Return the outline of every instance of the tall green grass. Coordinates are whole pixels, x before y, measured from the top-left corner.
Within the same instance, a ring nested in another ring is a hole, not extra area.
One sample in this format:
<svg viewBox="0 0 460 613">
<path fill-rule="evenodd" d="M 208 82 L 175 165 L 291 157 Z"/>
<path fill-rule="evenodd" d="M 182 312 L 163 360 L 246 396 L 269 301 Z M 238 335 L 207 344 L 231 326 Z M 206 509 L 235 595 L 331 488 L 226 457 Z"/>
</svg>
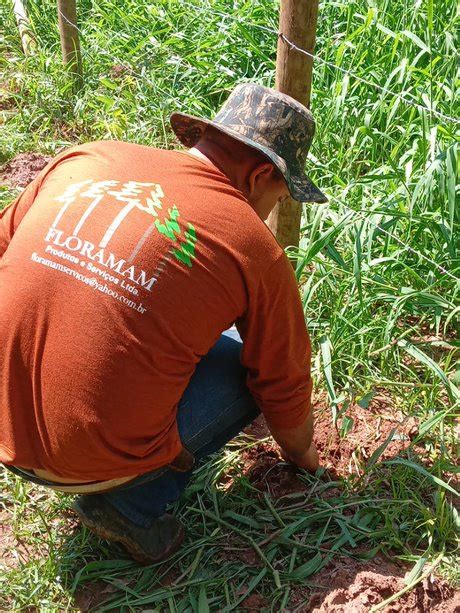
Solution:
<svg viewBox="0 0 460 613">
<path fill-rule="evenodd" d="M 400 97 L 384 93 L 320 61 L 314 68 L 312 108 L 317 121 L 317 133 L 308 166 L 311 176 L 331 198 L 327 205 L 305 205 L 296 271 L 314 347 L 313 362 L 317 386 L 326 388 L 333 416 L 352 400 L 383 389 L 405 413 L 416 417 L 420 425 L 416 443 L 427 450 L 423 465 L 413 450 L 391 465 L 373 457 L 363 480 L 331 483 L 324 477 L 307 477 L 310 497 L 278 501 L 256 499 L 249 483 L 241 476 L 230 494 L 215 488 L 222 471 L 238 471 L 238 451 L 231 448 L 200 471 L 179 510 L 193 533 L 188 545 L 173 561 L 181 576 L 171 588 L 157 589 L 164 568 L 141 569 L 123 559 L 107 560 L 114 552 L 81 531 L 61 538 L 59 518 L 68 505 L 66 498 L 48 497 L 4 475 L 4 504 L 14 522 L 14 530 L 45 557 L 34 556 L 17 570 L 4 573 L 3 606 L 67 607 L 74 589 L 99 578 L 109 587 L 106 601 L 126 609 L 148 605 L 163 610 L 237 610 L 247 592 L 264 593 L 273 611 L 283 609 L 296 585 L 314 580 L 314 573 L 329 560 L 326 550 L 338 555 L 360 556 L 364 543 L 371 556 L 379 547 L 414 564 L 414 579 L 421 575 L 425 562 L 441 558 L 439 568 L 452 579 L 455 574 L 452 562 L 458 520 L 449 483 L 453 467 L 453 422 L 458 412 L 458 280 L 459 275 L 456 152 L 459 125 L 405 103 Z M 39 50 L 34 57 L 23 58 L 10 6 L 0 9 L 5 28 L 1 40 L 0 160 L 6 160 L 24 149 L 54 153 L 66 145 L 102 138 L 124 139 L 164 147 L 176 146 L 167 118 L 174 109 L 211 117 L 237 82 L 247 80 L 273 85 L 276 46 L 277 4 L 271 1 L 163 0 L 148 4 L 127 0 L 84 0 L 78 5 L 86 87 L 76 95 L 61 65 L 55 5 L 51 0 L 30 0 L 29 10 Z M 410 0 L 327 0 L 321 3 L 316 50 L 321 58 L 441 113 L 456 115 L 456 9 L 454 1 Z M 259 567 L 218 559 L 230 541 L 230 547 L 254 549 L 260 559 Z M 278 529 L 280 534 L 266 545 L 253 546 Z M 324 493 L 336 485 L 341 491 L 330 500 Z M 14 193 L 7 189 L 0 196 L 5 203 Z"/>
</svg>

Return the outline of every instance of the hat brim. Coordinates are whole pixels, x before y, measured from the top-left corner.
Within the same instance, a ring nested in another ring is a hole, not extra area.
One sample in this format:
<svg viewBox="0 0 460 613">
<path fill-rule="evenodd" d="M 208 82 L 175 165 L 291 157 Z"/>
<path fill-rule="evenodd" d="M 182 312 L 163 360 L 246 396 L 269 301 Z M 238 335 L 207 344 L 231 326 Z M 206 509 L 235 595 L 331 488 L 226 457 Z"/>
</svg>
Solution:
<svg viewBox="0 0 460 613">
<path fill-rule="evenodd" d="M 295 169 L 288 168 L 286 162 L 272 150 L 236 132 L 230 128 L 220 123 L 179 112 L 171 114 L 170 121 L 172 128 L 180 142 L 188 148 L 194 147 L 203 136 L 208 126 L 212 126 L 222 132 L 263 153 L 277 167 L 284 177 L 290 193 L 293 198 L 300 202 L 326 203 L 328 199 L 303 171 L 300 167 Z"/>
</svg>

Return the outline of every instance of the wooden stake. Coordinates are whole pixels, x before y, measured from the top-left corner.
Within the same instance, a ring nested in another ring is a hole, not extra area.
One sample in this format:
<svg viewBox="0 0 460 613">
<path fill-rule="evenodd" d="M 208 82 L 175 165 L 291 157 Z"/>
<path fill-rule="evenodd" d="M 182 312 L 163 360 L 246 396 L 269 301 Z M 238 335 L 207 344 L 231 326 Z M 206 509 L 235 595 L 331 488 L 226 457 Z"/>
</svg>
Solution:
<svg viewBox="0 0 460 613">
<path fill-rule="evenodd" d="M 289 95 L 308 107 L 310 102 L 312 75 L 312 58 L 293 49 L 280 37 L 278 41 L 275 89 Z M 279 32 L 283 34 L 297 46 L 304 49 L 310 53 L 314 51 L 319 0 L 281 0 L 279 27 Z M 301 205 L 290 197 L 277 204 L 267 220 L 268 225 L 282 246 L 298 246 L 299 242 L 301 214 Z"/>
<path fill-rule="evenodd" d="M 78 32 L 77 21 L 76 0 L 57 0 L 61 47 L 64 65 L 68 67 L 73 76 L 76 88 L 80 88 L 83 84 L 83 76 L 81 56 Z"/>
<path fill-rule="evenodd" d="M 23 0 L 13 0 L 13 8 L 21 40 L 22 48 L 25 55 L 29 55 L 35 49 L 36 45 L 35 39 L 33 37 L 25 5 Z"/>
</svg>

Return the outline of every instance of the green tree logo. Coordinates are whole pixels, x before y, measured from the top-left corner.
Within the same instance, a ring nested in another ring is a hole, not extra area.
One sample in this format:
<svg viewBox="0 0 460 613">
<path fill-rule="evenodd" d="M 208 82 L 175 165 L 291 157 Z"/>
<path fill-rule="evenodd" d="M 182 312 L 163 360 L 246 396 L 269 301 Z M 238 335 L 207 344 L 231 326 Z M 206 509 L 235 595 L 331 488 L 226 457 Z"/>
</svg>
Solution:
<svg viewBox="0 0 460 613">
<path fill-rule="evenodd" d="M 179 214 L 179 210 L 175 204 L 171 209 L 168 209 L 168 216 L 163 223 L 158 220 L 155 221 L 155 226 L 159 232 L 170 239 L 176 244 L 172 251 L 176 259 L 190 267 L 192 266 L 192 261 L 195 257 L 195 247 L 197 240 L 195 228 L 192 224 L 188 223 L 187 229 L 182 240 L 180 226 L 178 222 Z"/>
</svg>

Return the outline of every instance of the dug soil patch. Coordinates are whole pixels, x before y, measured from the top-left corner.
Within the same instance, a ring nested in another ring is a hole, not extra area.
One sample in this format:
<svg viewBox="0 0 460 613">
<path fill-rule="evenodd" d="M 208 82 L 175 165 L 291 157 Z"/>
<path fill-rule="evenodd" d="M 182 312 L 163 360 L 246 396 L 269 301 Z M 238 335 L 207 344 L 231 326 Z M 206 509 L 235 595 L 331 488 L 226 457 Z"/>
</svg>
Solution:
<svg viewBox="0 0 460 613">
<path fill-rule="evenodd" d="M 405 417 L 389 397 L 382 394 L 375 394 L 366 409 L 356 403 L 351 404 L 337 419 L 334 426 L 332 413 L 324 393 L 314 398 L 315 426 L 315 434 L 314 439 L 320 456 L 321 466 L 331 471 L 335 477 L 340 476 L 360 475 L 374 453 L 384 446 L 378 460 L 391 458 L 403 452 L 417 433 L 417 423 L 414 417 Z M 265 441 L 242 451 L 244 466 L 244 472 L 255 487 L 269 491 L 277 497 L 306 487 L 296 475 L 296 468 L 280 463 L 280 458 L 277 448 L 271 441 Z M 264 439 L 270 435 L 263 418 L 259 418 L 244 431 L 256 439 Z"/>
<path fill-rule="evenodd" d="M 319 395 L 314 399 L 315 421 L 315 440 L 320 456 L 321 464 L 334 479 L 362 475 L 366 464 L 394 457 L 404 452 L 418 432 L 417 419 L 405 417 L 390 398 L 382 393 L 377 393 L 365 407 L 353 402 L 341 415 L 339 410 L 335 425 L 325 394 Z M 366 613 L 405 587 L 405 576 L 411 570 L 378 556 L 371 561 L 362 561 L 338 556 L 322 570 L 309 578 L 309 587 L 299 587 L 292 590 L 287 610 L 305 613 Z M 242 471 L 253 487 L 263 492 L 268 492 L 275 500 L 294 492 L 306 492 L 309 487 L 302 479 L 294 467 L 282 462 L 276 445 L 270 440 L 260 440 L 269 437 L 269 432 L 262 417 L 246 428 L 246 433 L 260 442 L 242 451 Z M 424 613 L 429 612 L 449 613 L 460 612 L 460 595 L 444 581 L 431 575 L 409 592 L 383 609 L 383 613 Z M 248 604 L 247 610 L 267 610 L 254 608 Z"/>
<path fill-rule="evenodd" d="M 418 432 L 417 421 L 412 417 L 405 417 L 401 411 L 394 405 L 392 399 L 382 394 L 377 394 L 370 402 L 369 406 L 365 408 L 356 403 L 352 404 L 337 420 L 337 424 L 333 423 L 331 412 L 322 398 L 315 406 L 316 423 L 315 432 L 315 441 L 324 467 L 334 469 L 338 475 L 347 476 L 353 474 L 361 474 L 362 470 L 372 457 L 381 447 L 382 453 L 376 459 L 381 460 L 391 458 L 404 452 Z"/>
<path fill-rule="evenodd" d="M 406 587 L 404 579 L 407 570 L 378 556 L 373 561 L 363 562 L 349 558 L 333 561 L 310 580 L 316 586 L 308 594 L 304 587 L 294 590 L 290 603 L 293 610 L 315 613 L 367 613 L 374 607 Z M 382 611 L 386 613 L 424 613 L 431 612 L 454 613 L 460 610 L 460 593 L 456 592 L 442 579 L 430 576 L 396 601 L 387 605 Z"/>
<path fill-rule="evenodd" d="M 52 158 L 49 156 L 31 152 L 19 154 L 7 163 L 0 171 L 0 182 L 5 183 L 11 187 L 22 188 L 26 187 L 46 165 Z"/>
</svg>

